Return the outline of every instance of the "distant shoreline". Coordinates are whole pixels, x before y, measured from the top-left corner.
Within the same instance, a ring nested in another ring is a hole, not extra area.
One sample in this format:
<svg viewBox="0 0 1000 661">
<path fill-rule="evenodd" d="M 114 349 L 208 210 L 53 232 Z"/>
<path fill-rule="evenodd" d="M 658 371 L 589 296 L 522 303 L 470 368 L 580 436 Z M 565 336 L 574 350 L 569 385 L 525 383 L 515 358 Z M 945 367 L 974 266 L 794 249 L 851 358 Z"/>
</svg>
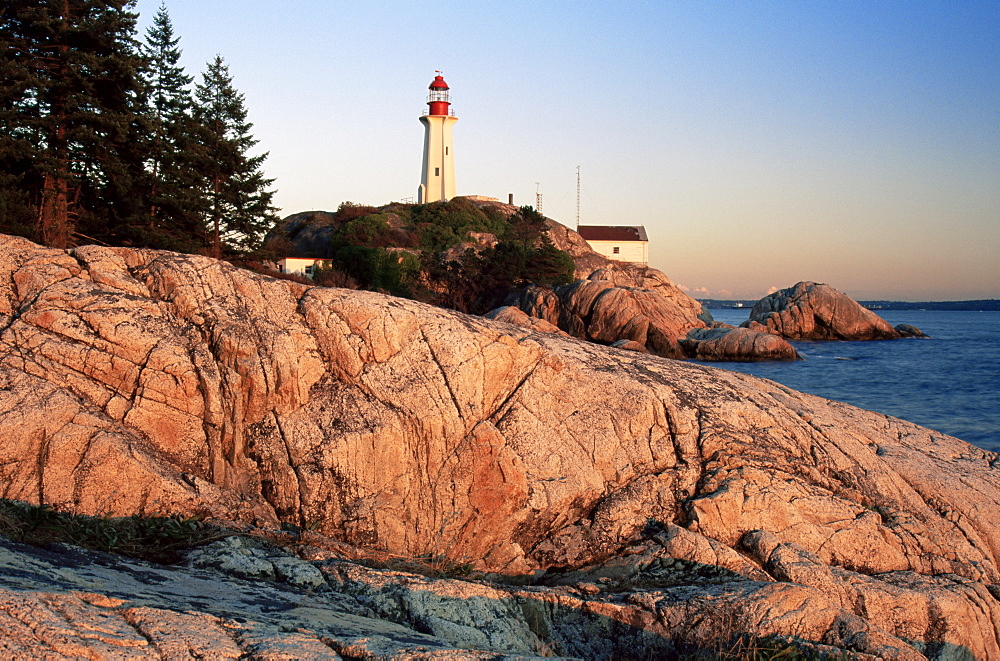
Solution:
<svg viewBox="0 0 1000 661">
<path fill-rule="evenodd" d="M 979 299 L 981 300 L 913 302 L 876 300 L 858 301 L 863 307 L 873 310 L 932 310 L 955 311 L 1000 311 L 1000 299 Z M 744 309 L 750 310 L 757 301 L 751 300 L 697 299 L 706 309 Z"/>
</svg>

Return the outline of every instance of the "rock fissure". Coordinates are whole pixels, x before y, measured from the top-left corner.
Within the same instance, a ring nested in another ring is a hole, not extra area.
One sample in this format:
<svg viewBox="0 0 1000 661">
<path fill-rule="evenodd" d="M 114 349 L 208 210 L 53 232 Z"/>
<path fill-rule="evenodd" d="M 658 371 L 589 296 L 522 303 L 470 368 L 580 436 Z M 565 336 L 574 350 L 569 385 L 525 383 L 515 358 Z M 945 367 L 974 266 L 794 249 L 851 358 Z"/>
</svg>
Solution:
<svg viewBox="0 0 1000 661">
<path fill-rule="evenodd" d="M 490 411 L 484 414 L 484 418 L 499 427 L 516 398 L 527 383 L 534 375 L 540 363 L 536 361 L 526 372 L 509 391 L 507 395 Z"/>
<path fill-rule="evenodd" d="M 443 364 L 431 341 L 425 332 L 421 328 L 420 336 L 430 355 L 433 363 L 436 367 L 447 391 L 457 414 L 465 423 L 466 413 L 456 394 L 449 377 L 448 371 Z"/>
</svg>

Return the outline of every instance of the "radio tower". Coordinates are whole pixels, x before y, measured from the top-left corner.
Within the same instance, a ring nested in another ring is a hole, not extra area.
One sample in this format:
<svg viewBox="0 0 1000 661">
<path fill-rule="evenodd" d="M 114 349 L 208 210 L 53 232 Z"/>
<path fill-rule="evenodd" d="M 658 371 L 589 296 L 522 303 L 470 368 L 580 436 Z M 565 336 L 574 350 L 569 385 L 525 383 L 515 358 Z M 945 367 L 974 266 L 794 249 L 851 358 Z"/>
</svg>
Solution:
<svg viewBox="0 0 1000 661">
<path fill-rule="evenodd" d="M 542 195 L 540 191 L 540 182 L 536 182 L 536 209 L 539 214 L 542 214 Z"/>
<path fill-rule="evenodd" d="M 577 185 L 576 208 L 576 229 L 579 230 L 580 224 L 580 166 L 577 166 Z"/>
</svg>

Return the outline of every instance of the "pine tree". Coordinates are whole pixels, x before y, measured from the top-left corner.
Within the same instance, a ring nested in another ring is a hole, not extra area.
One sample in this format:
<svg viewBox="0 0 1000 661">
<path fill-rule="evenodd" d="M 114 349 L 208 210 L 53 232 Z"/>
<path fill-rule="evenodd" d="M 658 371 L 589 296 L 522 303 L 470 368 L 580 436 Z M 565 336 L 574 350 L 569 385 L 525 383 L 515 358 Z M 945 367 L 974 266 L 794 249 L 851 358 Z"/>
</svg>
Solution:
<svg viewBox="0 0 1000 661">
<path fill-rule="evenodd" d="M 143 73 L 145 105 L 149 128 L 146 138 L 146 168 L 148 176 L 148 208 L 144 211 L 145 219 L 134 228 L 147 245 L 191 251 L 204 246 L 205 237 L 201 221 L 200 196 L 198 192 L 197 128 L 192 115 L 193 100 L 190 89 L 193 80 L 179 63 L 181 52 L 165 5 L 161 5 L 146 33 L 146 41 L 142 50 L 145 60 Z"/>
<path fill-rule="evenodd" d="M 202 190 L 206 201 L 205 218 L 212 252 L 217 258 L 222 255 L 224 248 L 248 251 L 258 248 L 264 234 L 276 220 L 275 211 L 271 204 L 274 192 L 267 189 L 274 180 L 265 178 L 261 169 L 267 154 L 252 156 L 248 153 L 259 142 L 251 136 L 243 95 L 234 88 L 231 74 L 220 55 L 208 64 L 201 83 L 196 86 L 194 115 L 200 126 L 203 155 Z"/>
<path fill-rule="evenodd" d="M 142 167 L 129 143 L 139 121 L 137 68 L 140 62 L 133 36 L 135 27 L 134 0 L 8 0 L 0 15 L 0 47 L 3 53 L 3 81 L 0 85 L 0 163 L 5 167 L 1 185 L 7 187 L 0 201 L 21 211 L 32 210 L 35 237 L 50 246 L 65 247 L 74 241 L 75 232 L 108 236 L 115 221 L 128 214 L 128 196 Z"/>
</svg>

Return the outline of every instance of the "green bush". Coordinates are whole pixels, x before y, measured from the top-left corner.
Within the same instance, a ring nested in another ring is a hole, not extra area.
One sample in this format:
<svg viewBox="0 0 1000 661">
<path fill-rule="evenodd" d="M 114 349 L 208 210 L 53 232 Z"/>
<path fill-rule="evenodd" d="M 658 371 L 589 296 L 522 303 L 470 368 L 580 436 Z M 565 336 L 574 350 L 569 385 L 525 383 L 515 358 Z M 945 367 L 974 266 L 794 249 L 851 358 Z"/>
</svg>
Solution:
<svg viewBox="0 0 1000 661">
<path fill-rule="evenodd" d="M 335 220 L 342 225 L 354 219 L 362 217 L 376 212 L 377 208 L 371 206 L 359 204 L 348 201 L 341 203 L 334 215 Z"/>
<path fill-rule="evenodd" d="M 507 231 L 507 225 L 500 215 L 490 207 L 488 211 L 481 209 L 468 199 L 462 198 L 455 198 L 446 202 L 440 201 L 414 207 L 411 214 L 411 220 L 419 234 L 421 247 L 432 252 L 441 252 L 466 240 L 469 232 L 485 232 L 499 235 Z"/>
<path fill-rule="evenodd" d="M 371 214 L 356 218 L 342 225 L 334 237 L 334 242 L 344 245 L 355 246 L 366 246 L 370 247 L 387 245 L 385 240 L 391 229 L 385 218 L 386 214 Z"/>
<path fill-rule="evenodd" d="M 347 245 L 338 249 L 334 255 L 333 264 L 336 269 L 351 277 L 363 288 L 383 291 L 401 296 L 410 296 L 420 273 L 420 260 L 413 255 L 405 252 L 390 251 L 380 247 L 357 246 Z"/>
</svg>

